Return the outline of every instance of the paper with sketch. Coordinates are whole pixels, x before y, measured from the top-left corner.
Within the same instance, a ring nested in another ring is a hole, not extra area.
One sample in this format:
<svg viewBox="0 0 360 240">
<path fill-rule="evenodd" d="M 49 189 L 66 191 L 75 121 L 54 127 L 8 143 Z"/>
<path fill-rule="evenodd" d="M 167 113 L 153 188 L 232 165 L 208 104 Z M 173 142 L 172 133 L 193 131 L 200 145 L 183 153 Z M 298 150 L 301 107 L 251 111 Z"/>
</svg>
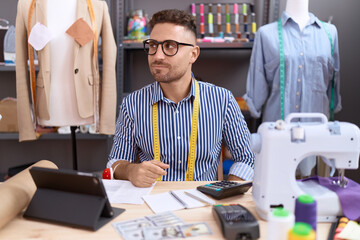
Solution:
<svg viewBox="0 0 360 240">
<path fill-rule="evenodd" d="M 176 191 L 172 191 L 164 193 L 151 195 L 143 196 L 143 198 L 147 204 L 152 210 L 155 213 L 159 213 L 169 211 L 174 211 L 187 208 L 194 208 L 206 206 L 207 204 L 204 203 L 186 194 L 185 195 L 185 191 L 192 191 L 190 190 L 174 190 Z"/>
<path fill-rule="evenodd" d="M 139 204 L 143 204 L 144 202 L 142 198 L 144 196 L 148 195 L 154 187 L 155 183 L 154 183 L 152 187 L 144 188 L 140 188 L 133 185 L 130 181 L 122 180 L 107 180 L 103 179 L 102 181 L 110 203 L 120 203 Z"/>
</svg>

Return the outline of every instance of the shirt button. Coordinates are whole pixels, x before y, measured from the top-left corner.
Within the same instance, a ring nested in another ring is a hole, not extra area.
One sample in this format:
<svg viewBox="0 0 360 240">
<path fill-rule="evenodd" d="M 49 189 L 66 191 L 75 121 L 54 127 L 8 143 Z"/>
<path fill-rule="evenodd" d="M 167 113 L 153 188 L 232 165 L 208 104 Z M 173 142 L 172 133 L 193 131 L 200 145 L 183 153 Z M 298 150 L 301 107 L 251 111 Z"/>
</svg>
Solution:
<svg viewBox="0 0 360 240">
<path fill-rule="evenodd" d="M 179 140 L 182 138 L 179 136 L 176 138 Z"/>
<path fill-rule="evenodd" d="M 296 81 L 301 82 L 301 79 L 300 78 Z"/>
<path fill-rule="evenodd" d="M 299 96 L 299 92 L 295 92 L 297 93 L 295 94 Z"/>
<path fill-rule="evenodd" d="M 180 112 L 177 110 L 174 112 L 178 114 Z"/>
<path fill-rule="evenodd" d="M 300 106 L 296 105 L 296 109 L 300 108 L 298 107 Z"/>
<path fill-rule="evenodd" d="M 299 65 L 300 70 L 302 67 L 302 65 Z"/>
<path fill-rule="evenodd" d="M 303 56 L 303 52 L 301 52 L 300 55 Z"/>
<path fill-rule="evenodd" d="M 74 74 L 77 74 L 79 70 L 77 67 L 74 72 L 76 73 Z"/>
<path fill-rule="evenodd" d="M 181 160 L 179 160 L 178 163 L 181 164 Z"/>
</svg>

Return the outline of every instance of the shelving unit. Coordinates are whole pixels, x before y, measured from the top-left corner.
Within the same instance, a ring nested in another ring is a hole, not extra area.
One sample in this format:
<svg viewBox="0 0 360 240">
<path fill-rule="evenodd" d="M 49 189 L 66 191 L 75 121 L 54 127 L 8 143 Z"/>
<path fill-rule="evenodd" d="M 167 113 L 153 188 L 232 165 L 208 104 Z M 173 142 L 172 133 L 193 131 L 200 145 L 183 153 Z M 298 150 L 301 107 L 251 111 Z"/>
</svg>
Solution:
<svg viewBox="0 0 360 240">
<path fill-rule="evenodd" d="M 160 0 L 145 1 L 139 0 L 105 0 L 108 4 L 115 38 L 118 47 L 116 68 L 117 74 L 117 106 L 121 104 L 122 98 L 131 92 L 144 86 L 154 81 L 148 69 L 147 58 L 142 49 L 142 43 L 124 43 L 127 25 L 127 13 L 134 9 L 144 9 L 148 17 L 162 9 L 176 8 L 189 11 L 191 3 L 199 4 L 203 1 L 193 0 L 176 1 Z M 197 78 L 232 90 L 235 97 L 240 97 L 245 91 L 245 86 L 247 70 L 252 47 L 252 43 L 200 43 L 201 53 L 197 62 L 193 67 L 193 71 Z M 5 171 L 10 167 L 43 159 L 53 160 L 59 167 L 71 168 L 71 134 L 63 135 L 53 133 L 45 134 L 35 141 L 18 143 L 18 133 L 0 133 L 0 173 Z M 104 168 L 107 161 L 107 157 L 112 145 L 112 137 L 104 135 L 81 134 L 76 135 L 78 148 L 79 170 L 86 171 L 94 171 Z M 0 66 L 0 99 L 7 97 L 16 97 L 15 66 Z M 264 23 L 263 3 L 269 0 L 235 0 L 221 1 L 207 0 L 205 4 L 211 3 L 216 4 L 247 2 L 255 4 L 255 10 L 257 14 L 256 20 L 258 27 Z M 4 17 L 9 19 L 11 23 L 15 24 L 17 2 L 12 0 L 5 0 L 0 4 L 2 9 L 7 9 Z"/>
<path fill-rule="evenodd" d="M 258 28 L 266 22 L 268 14 L 263 11 L 269 9 L 264 7 L 268 2 L 268 0 L 240 0 L 218 1 L 211 0 L 207 1 L 190 0 L 178 1 L 154 0 L 150 1 L 132 0 L 116 0 L 117 11 L 121 13 L 116 23 L 118 47 L 117 78 L 118 90 L 118 104 L 121 104 L 122 98 L 128 94 L 154 81 L 149 70 L 147 60 L 147 56 L 143 51 L 143 45 L 141 41 L 137 42 L 126 41 L 127 16 L 132 10 L 143 9 L 148 19 L 156 12 L 165 9 L 175 8 L 187 11 L 191 11 L 191 4 L 195 2 L 198 12 L 199 4 L 213 4 L 213 9 L 214 19 L 216 19 L 216 4 L 221 3 L 224 9 L 224 4 L 244 3 L 249 4 L 253 4 L 256 14 L 256 20 Z M 199 58 L 193 66 L 193 71 L 196 78 L 203 81 L 210 82 L 214 84 L 231 90 L 235 97 L 240 97 L 246 92 L 246 80 L 253 42 L 235 42 L 231 43 L 198 43 L 201 50 Z M 251 118 L 249 113 L 243 113 L 250 124 L 249 128 L 253 133 L 256 129 L 257 121 Z M 225 29 L 225 14 L 223 14 L 223 29 Z M 196 15 L 199 21 L 199 14 Z M 200 36 L 199 29 L 198 30 L 198 36 Z M 230 10 L 232 16 L 232 11 Z"/>
</svg>

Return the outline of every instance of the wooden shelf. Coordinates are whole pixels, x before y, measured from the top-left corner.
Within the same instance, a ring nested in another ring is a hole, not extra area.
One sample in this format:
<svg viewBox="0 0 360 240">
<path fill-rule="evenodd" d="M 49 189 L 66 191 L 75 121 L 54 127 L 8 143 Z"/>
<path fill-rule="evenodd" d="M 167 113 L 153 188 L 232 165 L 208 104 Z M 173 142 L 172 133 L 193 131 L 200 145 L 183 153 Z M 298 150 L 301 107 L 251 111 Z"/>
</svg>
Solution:
<svg viewBox="0 0 360 240">
<path fill-rule="evenodd" d="M 112 135 L 94 134 L 90 134 L 76 133 L 76 139 L 79 140 L 100 140 L 110 138 L 112 138 Z M 45 133 L 40 136 L 39 140 L 70 140 L 71 138 L 71 134 L 67 134 L 49 133 Z M 5 133 L 0 133 L 0 140 L 18 140 L 19 138 L 19 134 L 17 133 L 7 133 L 3 132 Z"/>
<path fill-rule="evenodd" d="M 198 43 L 198 46 L 202 49 L 212 49 L 216 50 L 227 49 L 235 49 L 239 50 L 244 49 L 252 49 L 253 45 L 253 42 L 233 42 L 229 43 L 223 42 L 225 43 Z M 142 50 L 143 48 L 143 43 L 141 42 L 126 42 L 120 44 L 119 47 L 123 47 L 124 49 L 135 50 Z"/>
<path fill-rule="evenodd" d="M 15 65 L 0 65 L 0 71 L 15 71 Z"/>
</svg>

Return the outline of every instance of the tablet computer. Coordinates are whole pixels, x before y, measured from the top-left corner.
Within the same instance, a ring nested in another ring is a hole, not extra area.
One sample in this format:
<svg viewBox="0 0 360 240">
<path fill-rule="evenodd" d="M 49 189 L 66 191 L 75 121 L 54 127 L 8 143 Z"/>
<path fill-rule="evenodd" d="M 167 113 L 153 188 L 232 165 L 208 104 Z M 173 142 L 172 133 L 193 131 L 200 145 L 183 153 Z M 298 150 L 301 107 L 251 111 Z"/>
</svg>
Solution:
<svg viewBox="0 0 360 240">
<path fill-rule="evenodd" d="M 24 218 L 29 218 L 54 222 L 95 230 L 97 229 L 124 211 L 124 209 L 114 208 L 110 205 L 102 180 L 93 174 L 71 170 L 61 169 L 54 169 L 35 167 L 31 167 L 30 173 L 37 187 L 37 189 L 27 209 L 24 214 Z"/>
</svg>

